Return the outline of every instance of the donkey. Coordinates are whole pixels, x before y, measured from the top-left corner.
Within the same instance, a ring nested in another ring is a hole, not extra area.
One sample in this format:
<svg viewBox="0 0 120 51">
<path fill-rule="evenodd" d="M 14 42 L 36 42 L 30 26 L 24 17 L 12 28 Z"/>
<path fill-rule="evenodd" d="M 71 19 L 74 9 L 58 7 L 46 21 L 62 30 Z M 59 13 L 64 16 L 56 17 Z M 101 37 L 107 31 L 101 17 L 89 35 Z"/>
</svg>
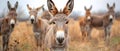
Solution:
<svg viewBox="0 0 120 51">
<path fill-rule="evenodd" d="M 86 6 L 84 6 L 84 8 L 86 12 L 85 11 L 85 16 L 79 19 L 79 23 L 82 34 L 83 38 L 84 41 L 84 38 L 87 38 L 87 35 L 91 35 L 89 33 L 90 30 L 89 29 L 90 19 L 92 6 L 91 4 L 90 8 L 86 8 Z"/>
<path fill-rule="evenodd" d="M 7 5 L 9 10 L 8 15 L 4 18 L 3 19 L 1 27 L 2 41 L 3 39 L 2 43 L 3 41 L 3 51 L 7 51 L 8 47 L 9 39 L 10 35 L 14 28 L 17 20 L 16 16 L 17 18 L 17 15 L 16 10 L 18 6 L 18 0 L 13 8 L 12 6 L 11 8 L 11 5 L 9 1 L 7 1 Z"/>
<path fill-rule="evenodd" d="M 70 19 L 68 18 L 70 13 L 72 12 L 74 4 L 74 0 L 69 0 L 63 10 L 64 11 L 60 10 L 60 12 L 58 11 L 55 5 L 52 0 L 47 0 L 48 9 L 50 14 L 52 18 L 51 17 L 49 24 L 50 22 L 50 28 L 46 35 L 45 40 L 45 41 L 47 48 L 49 48 L 50 51 L 67 51 L 69 38 L 68 25 Z"/>
<path fill-rule="evenodd" d="M 48 11 L 43 8 L 43 12 L 41 18 L 45 19 L 49 21 L 51 18 L 50 13 L 49 15 L 49 11 Z"/>
<path fill-rule="evenodd" d="M 114 14 L 115 2 L 112 7 L 109 7 L 109 3 L 108 5 L 107 3 L 108 11 L 105 15 L 101 16 L 96 16 L 90 15 L 92 16 L 86 16 L 90 19 L 86 19 L 89 20 L 90 24 L 89 25 L 89 29 L 88 30 L 90 31 L 86 32 L 89 34 L 89 38 L 90 40 L 90 35 L 92 28 L 96 28 L 100 27 L 104 29 L 105 33 L 105 38 L 106 36 L 105 40 L 108 40 L 110 35 L 110 30 L 113 23 L 115 17 Z"/>
<path fill-rule="evenodd" d="M 29 11 L 30 17 L 29 15 L 30 19 L 32 25 L 33 23 L 33 31 L 35 34 L 36 41 L 37 43 L 37 47 L 38 45 L 41 49 L 42 50 L 44 51 L 46 49 L 44 48 L 45 44 L 44 46 L 44 41 L 47 29 L 48 25 L 48 21 L 44 19 L 40 18 L 38 18 L 37 14 L 40 9 L 43 8 L 44 5 L 42 5 L 42 6 L 35 9 L 32 9 L 27 3 L 27 7 Z"/>
</svg>

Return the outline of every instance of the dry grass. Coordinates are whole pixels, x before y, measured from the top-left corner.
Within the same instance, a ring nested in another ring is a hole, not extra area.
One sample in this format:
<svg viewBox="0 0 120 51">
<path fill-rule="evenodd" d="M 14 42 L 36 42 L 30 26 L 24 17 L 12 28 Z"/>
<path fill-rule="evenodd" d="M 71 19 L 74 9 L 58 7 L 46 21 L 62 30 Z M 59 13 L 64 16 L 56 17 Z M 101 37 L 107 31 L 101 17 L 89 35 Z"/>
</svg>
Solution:
<svg viewBox="0 0 120 51">
<path fill-rule="evenodd" d="M 15 28 L 10 37 L 9 50 L 10 51 L 16 50 L 19 51 L 36 51 L 36 44 L 33 31 L 32 30 L 32 26 L 31 25 L 26 23 L 27 22 L 22 22 L 18 24 Z"/>
<path fill-rule="evenodd" d="M 78 23 L 76 20 L 74 24 L 72 23 L 70 26 L 70 33 L 71 37 L 70 48 L 69 46 L 70 51 L 119 51 L 120 49 L 119 50 L 120 44 L 120 29 L 119 31 L 120 27 L 120 22 L 118 21 L 114 21 L 114 23 L 112 27 L 111 33 L 111 37 L 110 42 L 108 45 L 104 40 L 104 31 L 101 29 L 93 29 L 91 33 L 92 39 L 88 41 L 87 39 L 83 41 L 81 40 L 82 36 L 81 35 L 80 28 L 78 27 Z"/>
<path fill-rule="evenodd" d="M 80 39 L 82 38 L 78 22 L 73 20 L 71 20 L 71 22 L 69 26 L 69 32 L 71 37 L 71 41 L 69 45 L 70 45 L 69 47 L 69 51 L 120 51 L 120 29 L 119 31 L 120 27 L 120 23 L 119 21 L 115 21 L 112 27 L 111 34 L 112 32 L 110 43 L 108 46 L 106 43 L 103 39 L 104 39 L 104 33 L 102 32 L 105 32 L 101 29 L 97 30 L 99 29 L 93 29 L 91 34 L 92 38 L 92 40 L 86 40 L 84 41 Z M 32 25 L 30 25 L 25 22 L 20 22 L 15 28 L 11 35 L 10 40 L 9 47 L 9 51 L 16 51 L 14 50 L 21 51 L 36 51 L 36 49 L 37 49 L 35 40 L 33 31 L 32 30 Z M 1 45 L 1 40 L 0 42 L 0 47 Z M 1 51 L 1 46 L 0 49 Z"/>
</svg>

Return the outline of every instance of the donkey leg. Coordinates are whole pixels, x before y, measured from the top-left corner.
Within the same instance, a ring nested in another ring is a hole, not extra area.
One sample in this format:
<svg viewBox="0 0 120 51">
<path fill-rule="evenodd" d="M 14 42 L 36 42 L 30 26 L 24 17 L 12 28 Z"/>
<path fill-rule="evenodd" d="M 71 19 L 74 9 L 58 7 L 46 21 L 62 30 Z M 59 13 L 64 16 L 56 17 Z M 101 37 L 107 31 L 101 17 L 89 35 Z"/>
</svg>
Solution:
<svg viewBox="0 0 120 51">
<path fill-rule="evenodd" d="M 107 40 L 107 36 L 108 32 L 107 33 L 107 28 L 104 29 L 105 33 L 105 40 Z"/>
<path fill-rule="evenodd" d="M 106 29 L 105 27 L 105 40 L 109 40 L 110 36 L 110 31 L 111 27 L 107 27 Z"/>
<path fill-rule="evenodd" d="M 86 27 L 82 26 L 80 27 L 82 35 L 82 39 L 80 40 L 85 41 L 83 40 L 87 39 L 87 35 L 86 30 L 87 32 Z"/>
<path fill-rule="evenodd" d="M 82 41 L 84 41 L 85 40 L 87 35 L 86 35 L 85 31 L 82 31 Z"/>
<path fill-rule="evenodd" d="M 3 51 L 7 51 L 8 47 L 8 45 L 9 35 L 3 35 L 2 40 L 3 38 Z"/>
<path fill-rule="evenodd" d="M 108 28 L 105 28 L 105 40 L 107 44 L 108 45 L 109 45 L 110 39 L 110 27 L 106 27 Z"/>
<path fill-rule="evenodd" d="M 91 38 L 91 32 L 92 28 L 87 28 L 87 30 L 88 40 L 92 39 Z"/>
<path fill-rule="evenodd" d="M 8 46 L 9 40 L 10 35 L 8 34 L 6 37 L 7 41 L 6 42 L 6 51 L 8 50 Z"/>
<path fill-rule="evenodd" d="M 39 33 L 36 32 L 34 36 L 36 41 L 36 45 L 38 46 L 38 45 Z"/>
<path fill-rule="evenodd" d="M 3 51 L 5 51 L 6 45 L 5 40 L 6 42 L 5 35 L 3 35 L 2 38 L 3 47 Z"/>
</svg>

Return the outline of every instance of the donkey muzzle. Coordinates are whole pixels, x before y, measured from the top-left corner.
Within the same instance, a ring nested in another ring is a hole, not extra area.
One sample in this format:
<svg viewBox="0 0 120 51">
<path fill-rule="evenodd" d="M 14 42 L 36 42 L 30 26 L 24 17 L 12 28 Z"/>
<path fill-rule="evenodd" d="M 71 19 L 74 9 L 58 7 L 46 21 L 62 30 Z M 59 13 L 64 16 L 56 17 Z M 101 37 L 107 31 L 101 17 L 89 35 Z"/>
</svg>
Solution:
<svg viewBox="0 0 120 51">
<path fill-rule="evenodd" d="M 64 40 L 64 38 L 57 38 L 58 43 L 62 44 Z"/>
<path fill-rule="evenodd" d="M 113 19 L 108 20 L 111 22 L 113 22 Z"/>
<path fill-rule="evenodd" d="M 34 23 L 34 19 L 31 19 L 31 23 L 33 24 Z"/>
<path fill-rule="evenodd" d="M 11 27 L 14 28 L 15 26 L 15 24 L 11 24 Z"/>
<path fill-rule="evenodd" d="M 63 30 L 58 30 L 56 33 L 56 39 L 59 44 L 62 44 L 65 38 L 65 34 Z"/>
<path fill-rule="evenodd" d="M 112 15 L 109 16 L 109 21 L 112 22 L 113 22 L 113 18 L 114 19 Z"/>
<path fill-rule="evenodd" d="M 91 21 L 91 17 L 89 15 L 87 18 L 87 21 Z"/>
</svg>

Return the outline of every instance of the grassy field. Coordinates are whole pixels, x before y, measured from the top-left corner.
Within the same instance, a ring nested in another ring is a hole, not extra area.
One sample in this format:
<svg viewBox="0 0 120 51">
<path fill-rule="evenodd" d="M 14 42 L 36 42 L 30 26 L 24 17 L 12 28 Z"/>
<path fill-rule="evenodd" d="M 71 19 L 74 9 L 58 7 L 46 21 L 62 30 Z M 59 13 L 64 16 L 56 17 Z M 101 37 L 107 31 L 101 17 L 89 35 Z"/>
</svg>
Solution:
<svg viewBox="0 0 120 51">
<path fill-rule="evenodd" d="M 73 21 L 69 26 L 69 30 L 71 38 L 69 39 L 71 40 L 69 46 L 69 51 L 120 51 L 120 21 L 115 21 L 112 27 L 111 34 L 111 36 L 109 44 L 107 44 L 104 40 L 104 31 L 101 29 L 97 30 L 99 29 L 93 29 L 91 33 L 92 39 L 90 40 L 85 39 L 84 41 L 80 38 L 82 38 L 80 30 L 79 25 L 77 21 Z M 37 49 L 35 40 L 33 31 L 32 30 L 32 25 L 27 23 L 28 22 L 19 22 L 21 23 L 17 24 L 15 28 L 10 37 L 9 50 L 10 51 L 36 51 Z M 0 51 L 2 47 L 1 46 L 2 46 L 1 43 L 2 44 L 0 40 L 0 43 Z M 1 36 L 0 39 L 1 41 Z"/>
</svg>

